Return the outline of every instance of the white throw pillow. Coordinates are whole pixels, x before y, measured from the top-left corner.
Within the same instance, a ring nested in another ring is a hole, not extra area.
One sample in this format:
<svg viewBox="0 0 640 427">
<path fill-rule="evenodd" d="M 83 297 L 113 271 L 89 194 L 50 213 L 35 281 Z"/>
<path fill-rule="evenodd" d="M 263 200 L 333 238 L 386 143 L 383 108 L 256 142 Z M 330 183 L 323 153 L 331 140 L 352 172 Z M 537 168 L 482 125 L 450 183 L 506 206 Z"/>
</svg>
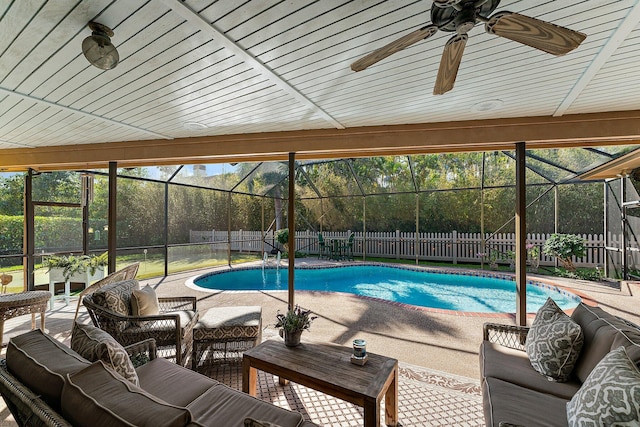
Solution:
<svg viewBox="0 0 640 427">
<path fill-rule="evenodd" d="M 131 301 L 132 315 L 137 316 L 157 315 L 159 312 L 159 304 L 157 296 L 154 289 L 151 286 L 147 285 L 145 287 L 139 290 L 135 290 L 132 292 Z"/>
</svg>

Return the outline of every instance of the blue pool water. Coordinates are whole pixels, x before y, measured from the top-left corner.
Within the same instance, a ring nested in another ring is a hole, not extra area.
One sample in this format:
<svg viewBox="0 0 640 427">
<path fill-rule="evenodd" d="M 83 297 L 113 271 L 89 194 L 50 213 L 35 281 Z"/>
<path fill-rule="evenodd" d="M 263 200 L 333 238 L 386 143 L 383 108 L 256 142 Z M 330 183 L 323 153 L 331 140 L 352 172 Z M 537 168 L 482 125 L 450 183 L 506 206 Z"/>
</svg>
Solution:
<svg viewBox="0 0 640 427">
<path fill-rule="evenodd" d="M 295 269 L 295 290 L 338 292 L 348 293 L 419 306 L 461 311 L 482 312 L 514 312 L 516 303 L 515 282 L 498 278 L 428 272 L 399 268 L 367 265 L 333 268 Z M 210 273 L 200 276 L 193 281 L 195 285 L 202 288 L 220 290 L 257 290 L 262 291 L 287 290 L 288 282 L 288 270 L 253 268 L 232 270 L 219 273 Z M 527 284 L 527 312 L 535 312 L 551 296 L 562 309 L 574 308 L 581 299 L 565 291 Z"/>
</svg>

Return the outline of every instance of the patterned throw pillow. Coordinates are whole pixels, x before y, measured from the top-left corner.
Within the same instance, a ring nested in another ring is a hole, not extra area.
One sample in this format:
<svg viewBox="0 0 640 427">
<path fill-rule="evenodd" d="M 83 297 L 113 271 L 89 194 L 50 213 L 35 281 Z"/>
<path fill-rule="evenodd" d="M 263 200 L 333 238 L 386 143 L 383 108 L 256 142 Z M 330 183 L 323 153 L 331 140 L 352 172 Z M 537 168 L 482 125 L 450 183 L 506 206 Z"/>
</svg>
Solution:
<svg viewBox="0 0 640 427">
<path fill-rule="evenodd" d="M 139 288 L 139 283 L 134 279 L 124 281 L 116 282 L 106 285 L 95 292 L 92 297 L 94 303 L 100 306 L 124 316 L 131 316 L 131 296 L 133 291 Z M 126 328 L 128 322 L 117 322 L 116 328 L 119 333 Z"/>
<path fill-rule="evenodd" d="M 139 380 L 132 362 L 123 346 L 106 332 L 91 325 L 82 324 L 74 322 L 71 340 L 71 348 L 83 357 L 91 362 L 102 361 L 127 380 L 136 385 L 139 385 Z"/>
<path fill-rule="evenodd" d="M 526 351 L 532 366 L 535 370 L 545 376 L 551 381 L 565 382 L 572 372 L 581 350 L 584 341 L 584 337 L 580 325 L 563 312 L 552 299 L 548 298 L 546 302 L 539 310 L 527 335 L 525 346 Z"/>
<path fill-rule="evenodd" d="M 131 297 L 131 301 L 132 315 L 136 316 L 157 315 L 159 312 L 159 303 L 154 288 L 146 284 L 146 286 L 139 290 L 133 290 Z"/>
<path fill-rule="evenodd" d="M 111 283 L 97 290 L 93 295 L 93 299 L 96 304 L 123 315 L 130 315 L 131 303 L 131 295 L 134 289 L 139 289 L 139 283 L 134 279 L 124 281 Z"/>
<path fill-rule="evenodd" d="M 629 358 L 624 347 L 620 346 L 609 353 L 596 365 L 578 391 L 567 405 L 567 417 L 569 426 L 623 426 L 640 425 L 640 372 L 636 366 Z"/>
</svg>

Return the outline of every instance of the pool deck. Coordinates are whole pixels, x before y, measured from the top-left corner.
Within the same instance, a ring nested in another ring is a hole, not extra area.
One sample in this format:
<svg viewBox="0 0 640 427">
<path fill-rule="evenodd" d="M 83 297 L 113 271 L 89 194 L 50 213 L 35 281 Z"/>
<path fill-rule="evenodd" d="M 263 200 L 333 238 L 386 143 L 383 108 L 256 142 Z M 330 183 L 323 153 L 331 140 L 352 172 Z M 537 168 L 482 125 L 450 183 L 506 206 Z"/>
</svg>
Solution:
<svg viewBox="0 0 640 427">
<path fill-rule="evenodd" d="M 486 322 L 514 324 L 514 315 L 460 312 L 446 310 L 421 308 L 347 294 L 310 291 L 296 291 L 295 303 L 313 311 L 319 317 L 314 322 L 309 332 L 303 333 L 303 339 L 329 342 L 349 346 L 354 338 L 366 339 L 368 351 L 383 354 L 411 364 L 473 378 L 479 378 L 478 349 L 482 339 L 482 325 Z M 209 307 L 231 305 L 262 305 L 264 333 L 265 338 L 278 335 L 273 325 L 277 311 L 287 311 L 287 291 L 266 292 L 258 291 L 239 292 L 235 291 L 205 292 L 189 288 L 183 284 L 190 278 L 214 270 L 225 270 L 227 266 L 193 272 L 178 274 L 142 281 L 155 287 L 160 296 L 192 295 L 197 297 L 199 310 L 204 311 Z M 591 304 L 597 304 L 609 311 L 640 325 L 640 287 L 624 283 L 621 289 L 617 284 L 599 283 L 542 276 L 530 275 L 530 279 L 554 283 L 589 298 Z M 296 266 L 310 267 L 337 263 L 308 258 L 296 259 Z M 469 270 L 477 274 L 478 270 Z"/>
</svg>

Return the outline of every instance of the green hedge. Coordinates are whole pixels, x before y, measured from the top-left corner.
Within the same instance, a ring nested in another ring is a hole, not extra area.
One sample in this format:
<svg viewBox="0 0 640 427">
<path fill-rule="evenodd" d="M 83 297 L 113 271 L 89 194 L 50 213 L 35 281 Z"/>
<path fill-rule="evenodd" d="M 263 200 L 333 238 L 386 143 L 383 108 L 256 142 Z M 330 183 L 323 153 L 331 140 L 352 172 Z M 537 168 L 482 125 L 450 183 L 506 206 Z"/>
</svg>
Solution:
<svg viewBox="0 0 640 427">
<path fill-rule="evenodd" d="M 0 215 L 0 254 L 4 255 L 11 254 L 22 253 L 23 235 L 23 216 L 12 216 Z"/>
<path fill-rule="evenodd" d="M 36 248 L 41 248 L 47 251 L 60 251 L 78 249 L 82 247 L 82 222 L 80 218 L 50 217 L 35 216 L 35 224 Z M 23 239 L 23 216 L 12 216 L 0 215 L 0 254 L 5 255 L 22 253 Z"/>
</svg>

